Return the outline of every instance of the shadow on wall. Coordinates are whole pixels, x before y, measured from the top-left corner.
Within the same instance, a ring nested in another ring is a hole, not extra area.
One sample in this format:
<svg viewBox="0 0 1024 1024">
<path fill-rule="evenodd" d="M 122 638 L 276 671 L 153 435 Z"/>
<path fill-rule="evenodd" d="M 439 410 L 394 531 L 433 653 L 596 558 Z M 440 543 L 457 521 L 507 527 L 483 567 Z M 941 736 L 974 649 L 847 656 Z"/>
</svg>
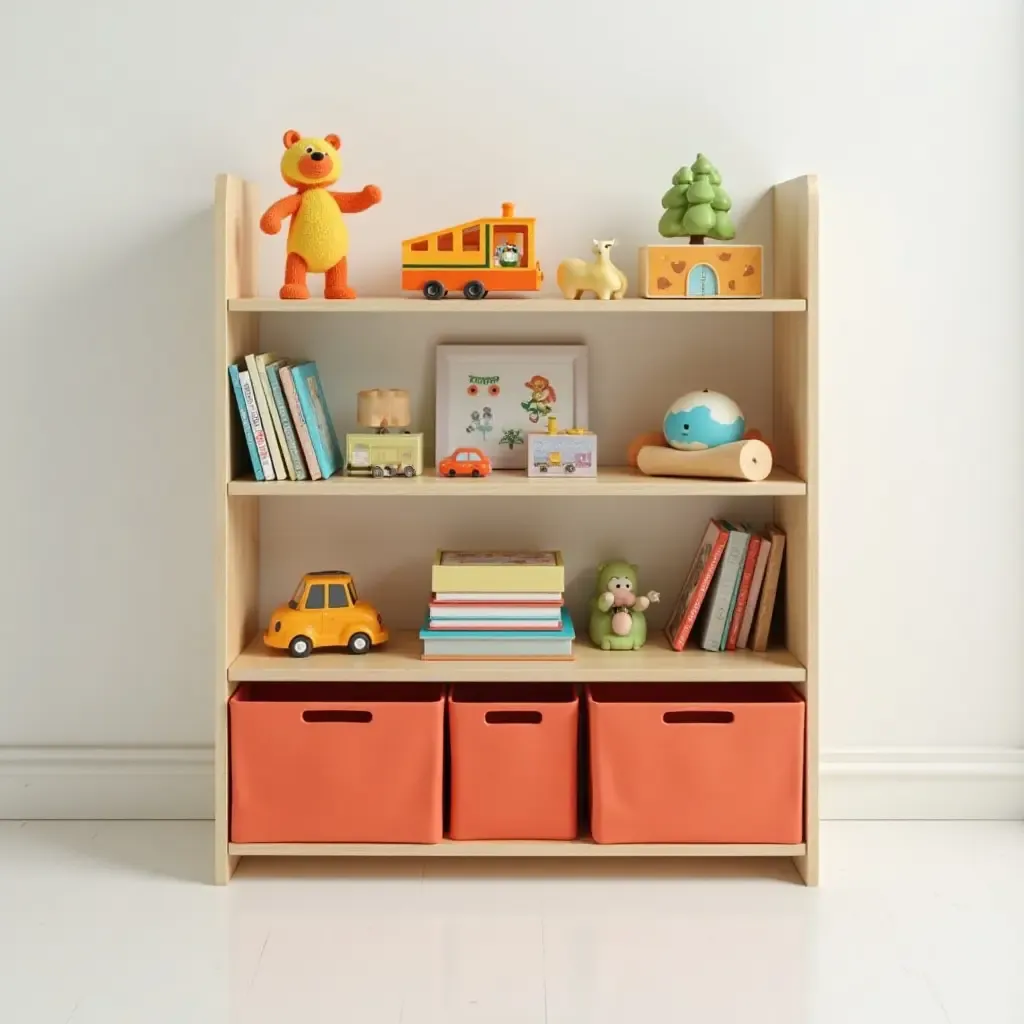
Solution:
<svg viewBox="0 0 1024 1024">
<path fill-rule="evenodd" d="M 32 496 L 5 509 L 8 535 L 19 538 L 7 568 L 18 601 L 12 617 L 22 637 L 3 680 L 9 685 L 0 743 L 193 741 L 209 732 L 207 668 L 212 650 L 210 564 L 213 471 L 209 440 L 212 428 L 212 212 L 203 209 L 164 229 L 136 223 L 136 236 L 146 242 L 105 261 L 65 258 L 44 273 L 24 267 L 25 276 L 35 287 L 12 298 L 13 326 L 24 354 L 24 386 L 10 388 L 6 414 L 20 443 L 13 459 L 16 492 Z M 25 607 L 54 610 L 43 615 L 25 616 Z M 87 251 L 113 252 L 111 239 Z"/>
</svg>

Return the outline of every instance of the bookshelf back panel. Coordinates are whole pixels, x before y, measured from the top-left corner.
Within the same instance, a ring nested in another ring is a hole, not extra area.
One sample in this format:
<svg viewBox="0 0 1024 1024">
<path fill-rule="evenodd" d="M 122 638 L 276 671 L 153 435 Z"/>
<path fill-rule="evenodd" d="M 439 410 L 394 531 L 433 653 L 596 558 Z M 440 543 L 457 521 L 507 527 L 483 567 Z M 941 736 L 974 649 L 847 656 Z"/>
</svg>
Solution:
<svg viewBox="0 0 1024 1024">
<path fill-rule="evenodd" d="M 660 427 L 664 413 L 675 399 L 690 390 L 705 388 L 724 392 L 739 402 L 749 425 L 772 435 L 772 316 L 730 317 L 697 314 L 676 318 L 629 316 L 568 327 L 556 316 L 537 315 L 521 320 L 511 317 L 500 328 L 495 318 L 464 313 L 441 324 L 434 318 L 373 314 L 338 317 L 313 314 L 300 318 L 263 315 L 259 337 L 262 348 L 292 359 L 316 359 L 339 437 L 356 429 L 356 394 L 361 388 L 400 387 L 410 390 L 416 429 L 426 433 L 426 464 L 434 462 L 435 363 L 437 343 L 498 344 L 587 343 L 589 364 L 589 428 L 598 433 L 600 464 L 624 465 L 628 444 L 636 435 Z"/>
<path fill-rule="evenodd" d="M 602 561 L 623 556 L 638 565 L 641 591 L 659 590 L 662 600 L 649 617 L 653 628 L 660 628 L 669 613 L 708 519 L 715 514 L 760 524 L 772 518 L 772 499 L 694 499 L 648 498 L 627 503 L 615 498 L 567 498 L 548 499 L 542 505 L 529 498 L 455 504 L 451 499 L 402 501 L 369 498 L 310 501 L 280 498 L 260 503 L 260 622 L 264 624 L 273 608 L 289 598 L 301 573 L 322 568 L 342 568 L 354 573 L 359 591 L 377 606 L 393 628 L 419 628 L 430 592 L 430 567 L 435 548 L 560 548 L 566 560 L 566 597 L 578 628 L 586 623 L 586 605 L 593 589 L 596 566 Z"/>
</svg>

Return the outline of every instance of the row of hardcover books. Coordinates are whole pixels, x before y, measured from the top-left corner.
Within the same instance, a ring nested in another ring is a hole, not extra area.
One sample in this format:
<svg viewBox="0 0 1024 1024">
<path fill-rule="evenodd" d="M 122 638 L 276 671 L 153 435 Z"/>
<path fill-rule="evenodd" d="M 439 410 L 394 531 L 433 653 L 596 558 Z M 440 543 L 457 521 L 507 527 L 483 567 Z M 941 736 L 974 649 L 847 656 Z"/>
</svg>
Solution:
<svg viewBox="0 0 1024 1024">
<path fill-rule="evenodd" d="M 438 551 L 432 570 L 432 598 L 421 634 L 424 660 L 571 660 L 575 631 L 564 606 L 564 566 L 559 551 L 521 553 Z"/>
<path fill-rule="evenodd" d="M 237 365 L 229 366 L 229 376 L 253 471 L 256 480 L 317 480 L 330 477 L 342 467 L 343 459 L 316 365 L 311 361 L 294 364 L 269 353 L 247 355 Z"/>
<path fill-rule="evenodd" d="M 694 558 L 666 629 L 671 647 L 681 651 L 691 638 L 707 651 L 722 651 L 749 648 L 756 651 L 766 651 L 779 586 L 786 538 L 782 530 L 773 525 L 762 531 L 723 520 L 711 520 Z"/>
</svg>

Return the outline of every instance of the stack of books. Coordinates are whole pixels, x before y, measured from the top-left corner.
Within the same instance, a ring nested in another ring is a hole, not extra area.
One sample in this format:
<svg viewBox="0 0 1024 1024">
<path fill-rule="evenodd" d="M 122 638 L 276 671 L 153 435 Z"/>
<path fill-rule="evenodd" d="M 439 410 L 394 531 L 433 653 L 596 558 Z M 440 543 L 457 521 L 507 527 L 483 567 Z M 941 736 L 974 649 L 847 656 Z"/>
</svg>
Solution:
<svg viewBox="0 0 1024 1024">
<path fill-rule="evenodd" d="M 564 605 L 564 568 L 560 552 L 486 552 L 438 551 L 432 569 L 433 596 L 425 626 L 420 632 L 425 660 L 571 660 L 575 631 Z"/>
<path fill-rule="evenodd" d="M 759 652 L 767 649 L 780 578 L 785 547 L 785 533 L 774 525 L 762 530 L 721 520 L 712 520 L 706 530 L 666 627 L 667 638 L 674 650 L 681 651 L 692 637 L 698 640 L 702 648 L 709 651 L 723 651 L 748 648 Z"/>
<path fill-rule="evenodd" d="M 330 477 L 343 467 L 343 459 L 315 362 L 293 364 L 270 353 L 246 355 L 240 363 L 229 367 L 229 375 L 255 479 L 259 481 L 320 479 Z"/>
</svg>

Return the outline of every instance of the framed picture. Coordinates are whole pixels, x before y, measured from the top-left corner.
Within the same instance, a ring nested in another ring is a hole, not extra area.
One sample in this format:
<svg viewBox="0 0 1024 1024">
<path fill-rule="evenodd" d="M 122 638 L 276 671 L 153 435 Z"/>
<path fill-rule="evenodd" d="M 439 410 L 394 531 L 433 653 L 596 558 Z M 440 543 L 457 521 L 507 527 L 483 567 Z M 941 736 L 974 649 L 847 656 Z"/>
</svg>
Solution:
<svg viewBox="0 0 1024 1024">
<path fill-rule="evenodd" d="M 494 469 L 526 469 L 528 433 L 546 431 L 548 416 L 557 416 L 559 429 L 587 426 L 587 348 L 581 344 L 551 345 L 502 345 L 478 346 L 447 344 L 437 347 L 436 463 L 461 447 L 478 448 L 488 455 Z"/>
</svg>

